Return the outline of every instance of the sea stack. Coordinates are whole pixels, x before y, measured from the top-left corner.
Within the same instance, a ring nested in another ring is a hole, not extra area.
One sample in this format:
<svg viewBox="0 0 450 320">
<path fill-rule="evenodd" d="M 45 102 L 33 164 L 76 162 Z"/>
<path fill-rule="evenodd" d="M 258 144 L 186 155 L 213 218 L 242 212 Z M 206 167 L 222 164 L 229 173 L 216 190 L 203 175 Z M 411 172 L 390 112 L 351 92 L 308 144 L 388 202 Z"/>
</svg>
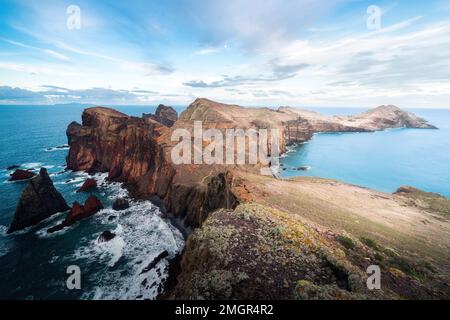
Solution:
<svg viewBox="0 0 450 320">
<path fill-rule="evenodd" d="M 66 218 L 62 223 L 55 226 L 47 230 L 48 233 L 52 233 L 60 230 L 75 223 L 76 222 L 89 217 L 99 212 L 104 207 L 100 200 L 96 196 L 92 195 L 85 201 L 84 205 L 79 204 L 78 202 L 74 202 L 72 207 L 69 213 Z"/>
<path fill-rule="evenodd" d="M 36 224 L 56 213 L 70 210 L 66 202 L 62 196 L 56 189 L 45 168 L 41 168 L 39 175 L 30 180 L 28 184 L 22 192 L 12 223 L 8 231 L 10 233 L 17 231 Z"/>
</svg>

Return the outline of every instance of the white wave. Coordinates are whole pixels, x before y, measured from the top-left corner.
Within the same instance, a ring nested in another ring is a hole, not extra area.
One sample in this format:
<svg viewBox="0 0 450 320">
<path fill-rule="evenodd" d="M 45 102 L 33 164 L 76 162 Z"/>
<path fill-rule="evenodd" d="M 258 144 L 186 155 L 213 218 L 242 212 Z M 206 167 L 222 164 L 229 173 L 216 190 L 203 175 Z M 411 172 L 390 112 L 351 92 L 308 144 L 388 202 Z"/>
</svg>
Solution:
<svg viewBox="0 0 450 320">
<path fill-rule="evenodd" d="M 76 225 L 67 226 L 60 230 L 50 233 L 47 232 L 47 230 L 62 223 L 65 220 L 63 219 L 47 227 L 37 230 L 36 233 L 37 236 L 42 239 L 49 238 L 53 238 L 65 234 L 74 228 Z"/>
<path fill-rule="evenodd" d="M 11 244 L 9 242 L 5 241 L 7 239 L 1 239 L 2 237 L 6 237 L 8 236 L 7 233 L 8 227 L 3 225 L 0 225 L 0 258 L 1 257 L 7 254 L 11 248 Z"/>
<path fill-rule="evenodd" d="M 49 152 L 60 151 L 64 150 L 68 150 L 70 149 L 69 145 L 64 145 L 60 146 L 47 148 L 44 149 L 44 151 Z"/>
<path fill-rule="evenodd" d="M 184 243 L 183 237 L 179 231 L 165 220 L 161 218 L 159 210 L 149 202 L 144 202 L 131 202 L 129 209 L 118 212 L 108 209 L 104 209 L 102 214 L 97 215 L 99 222 L 107 224 L 111 213 L 119 217 L 115 220 L 117 224 L 113 231 L 117 236 L 108 242 L 98 243 L 97 238 L 99 234 L 86 245 L 76 250 L 73 255 L 76 259 L 86 259 L 92 262 L 102 262 L 107 267 L 101 272 L 88 274 L 91 279 L 96 285 L 83 295 L 82 299 L 154 299 L 158 293 L 158 288 L 163 280 L 167 277 L 166 267 L 168 263 L 167 259 L 163 259 L 155 268 L 145 273 L 140 272 L 160 254 L 166 250 L 171 258 L 183 249 Z"/>
<path fill-rule="evenodd" d="M 96 180 L 96 181 L 99 188 L 107 190 L 108 197 L 111 201 L 117 198 L 125 198 L 129 197 L 129 194 L 127 190 L 123 188 L 123 184 L 118 182 L 113 182 L 107 181 L 108 175 L 108 173 L 98 173 L 91 177 Z"/>
<path fill-rule="evenodd" d="M 49 261 L 50 264 L 52 264 L 56 262 L 60 257 L 56 255 L 55 255 L 51 257 Z"/>
<path fill-rule="evenodd" d="M 68 174 L 67 173 L 66 171 L 59 171 L 61 172 L 57 172 L 50 174 L 50 177 L 56 177 L 64 174 Z"/>
<path fill-rule="evenodd" d="M 0 225 L 0 236 L 6 236 L 7 234 L 8 227 L 3 225 Z"/>
<path fill-rule="evenodd" d="M 115 236 L 112 240 L 105 242 L 97 242 L 97 246 L 105 253 L 110 256 L 110 262 L 107 264 L 112 268 L 119 260 L 122 257 L 124 248 L 126 244 L 123 237 L 123 228 L 119 223 L 117 227 L 113 232 Z"/>
<path fill-rule="evenodd" d="M 32 169 L 36 170 L 42 167 L 43 165 L 43 163 L 39 162 L 31 162 L 29 163 L 24 163 L 20 165 L 21 168 L 28 169 Z"/>
<path fill-rule="evenodd" d="M 66 181 L 62 181 L 54 182 L 54 184 L 75 184 L 75 186 L 79 186 L 78 185 L 81 187 L 81 186 L 84 182 L 87 179 L 83 177 L 77 177 L 75 178 L 69 179 Z"/>
</svg>

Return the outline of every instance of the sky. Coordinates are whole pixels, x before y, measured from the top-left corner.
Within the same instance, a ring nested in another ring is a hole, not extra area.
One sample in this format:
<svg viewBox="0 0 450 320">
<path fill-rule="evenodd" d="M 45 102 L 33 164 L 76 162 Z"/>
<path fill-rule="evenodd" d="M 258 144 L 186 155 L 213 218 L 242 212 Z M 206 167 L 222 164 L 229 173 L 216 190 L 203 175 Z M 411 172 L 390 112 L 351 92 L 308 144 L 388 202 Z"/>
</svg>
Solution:
<svg viewBox="0 0 450 320">
<path fill-rule="evenodd" d="M 198 97 L 249 106 L 280 106 L 373 107 L 384 104 L 392 104 L 406 108 L 450 108 L 450 0 L 369 1 L 357 0 L 160 0 L 95 1 L 75 0 L 66 1 L 0 0 L 0 104 L 36 104 L 85 103 L 117 105 L 153 105 L 158 104 L 187 105 Z"/>
</svg>

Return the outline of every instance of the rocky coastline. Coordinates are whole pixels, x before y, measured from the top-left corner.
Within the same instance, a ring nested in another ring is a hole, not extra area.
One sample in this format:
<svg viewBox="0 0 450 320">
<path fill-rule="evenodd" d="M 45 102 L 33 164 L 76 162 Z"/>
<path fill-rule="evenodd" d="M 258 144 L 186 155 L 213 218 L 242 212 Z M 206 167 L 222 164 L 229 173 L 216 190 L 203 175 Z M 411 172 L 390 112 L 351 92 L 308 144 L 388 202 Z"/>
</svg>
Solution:
<svg viewBox="0 0 450 320">
<path fill-rule="evenodd" d="M 448 255 L 429 248 L 443 244 L 439 238 L 449 230 L 449 199 L 406 187 L 391 195 L 324 179 L 308 178 L 284 180 L 259 175 L 261 165 L 239 165 L 173 164 L 170 152 L 177 142 L 170 139 L 174 130 L 181 129 L 193 132 L 195 121 L 202 121 L 204 128 L 213 128 L 223 132 L 232 128 L 252 129 L 275 128 L 281 131 L 280 148 L 283 153 L 289 144 L 306 142 L 317 132 L 370 132 L 392 128 L 438 129 L 427 121 L 393 106 L 382 106 L 355 116 L 325 116 L 314 112 L 285 107 L 274 110 L 266 108 L 247 108 L 219 103 L 206 99 L 197 99 L 179 117 L 173 108 L 160 105 L 156 114 L 131 117 L 112 109 L 101 107 L 88 108 L 83 112 L 81 124 L 73 122 L 67 128 L 68 146 L 67 169 L 92 173 L 107 172 L 109 181 L 122 182 L 134 198 L 156 201 L 166 210 L 169 217 L 182 221 L 183 227 L 194 231 L 188 235 L 184 254 L 171 262 L 171 273 L 163 298 L 190 299 L 384 299 L 445 298 L 450 296 L 450 287 L 445 284 L 450 277 L 447 261 Z M 366 268 L 371 264 L 381 265 L 386 278 L 383 290 L 371 291 L 365 287 Z M 82 205 L 74 205 L 67 221 L 73 216 L 87 217 Z M 424 264 L 416 257 L 429 249 Z M 416 247 L 422 237 L 429 237 L 429 241 Z M 395 224 L 395 219 L 400 219 L 405 225 Z M 437 219 L 436 202 L 441 210 Z M 423 218 L 431 223 L 423 224 Z"/>
</svg>

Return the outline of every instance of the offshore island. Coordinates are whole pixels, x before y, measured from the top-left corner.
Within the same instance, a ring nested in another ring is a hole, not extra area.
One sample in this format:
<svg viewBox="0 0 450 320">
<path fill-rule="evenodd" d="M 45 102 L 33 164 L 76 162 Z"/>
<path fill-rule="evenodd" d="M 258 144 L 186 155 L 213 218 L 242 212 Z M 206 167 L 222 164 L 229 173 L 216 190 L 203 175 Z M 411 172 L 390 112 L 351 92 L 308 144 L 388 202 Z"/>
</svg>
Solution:
<svg viewBox="0 0 450 320">
<path fill-rule="evenodd" d="M 445 299 L 450 297 L 450 260 L 449 233 L 450 200 L 437 194 L 424 192 L 411 186 L 400 186 L 396 193 L 389 194 L 333 180 L 313 177 L 301 177 L 289 179 L 260 175 L 260 165 L 241 165 L 173 164 L 170 152 L 177 143 L 170 138 L 176 129 L 193 131 L 195 121 L 202 121 L 203 127 L 223 131 L 234 128 L 249 129 L 280 129 L 280 150 L 284 153 L 289 145 L 308 141 L 317 132 L 371 132 L 393 128 L 438 129 L 422 118 L 393 106 L 382 106 L 354 116 L 327 116 L 314 112 L 287 107 L 276 109 L 243 107 L 218 103 L 207 99 L 197 99 L 179 116 L 173 108 L 160 105 L 155 114 L 145 114 L 141 117 L 133 117 L 109 108 L 99 107 L 88 108 L 83 112 L 81 124 L 74 122 L 67 127 L 68 146 L 67 169 L 92 173 L 107 172 L 109 181 L 122 182 L 133 198 L 151 200 L 186 234 L 185 250 L 180 255 L 170 258 L 169 277 L 161 291 L 159 299 Z M 20 171 L 15 176 L 31 179 L 23 192 L 9 231 L 14 232 L 38 223 L 55 213 L 70 210 L 64 222 L 49 232 L 54 232 L 97 213 L 103 206 L 93 195 L 83 204 L 76 204 L 70 209 L 53 185 L 46 171 L 42 169 L 34 178 Z M 367 266 L 381 266 L 381 289 L 369 290 L 366 285 Z M 148 268 L 155 265 L 168 254 L 162 252 Z M 126 206 L 126 200 L 121 199 L 116 206 Z M 86 181 L 86 189 L 95 182 Z M 111 236 L 104 234 L 104 242 Z"/>
</svg>

